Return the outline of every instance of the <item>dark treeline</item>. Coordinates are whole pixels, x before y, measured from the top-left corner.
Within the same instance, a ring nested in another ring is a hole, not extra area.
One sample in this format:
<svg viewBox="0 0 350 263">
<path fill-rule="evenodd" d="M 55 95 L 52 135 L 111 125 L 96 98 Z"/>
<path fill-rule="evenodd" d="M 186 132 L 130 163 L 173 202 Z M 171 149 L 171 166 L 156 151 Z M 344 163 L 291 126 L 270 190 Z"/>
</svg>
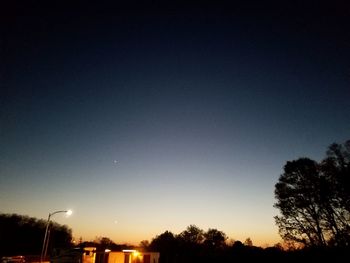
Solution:
<svg viewBox="0 0 350 263">
<path fill-rule="evenodd" d="M 17 255 L 40 255 L 42 248 L 43 242 L 47 221 L 26 216 L 14 214 L 0 214 L 0 256 Z M 70 229 L 66 226 L 51 222 L 50 225 L 50 240 L 47 252 L 52 253 L 54 248 L 66 248 L 71 246 L 72 234 Z"/>
<path fill-rule="evenodd" d="M 331 257 L 334 259 L 341 259 L 349 255 L 348 251 L 344 248 L 318 248 L 288 249 L 290 250 L 283 249 L 281 245 L 277 244 L 272 247 L 263 248 L 254 246 L 249 237 L 245 242 L 235 241 L 230 244 L 226 241 L 227 239 L 224 233 L 215 229 L 210 229 L 206 232 L 193 225 L 191 225 L 184 231 L 177 235 L 167 231 L 155 237 L 149 244 L 142 242 L 144 249 L 151 251 L 156 251 L 160 252 L 160 263 L 219 262 L 241 262 L 243 261 L 250 262 L 310 262 L 323 261 L 325 257 Z"/>
</svg>

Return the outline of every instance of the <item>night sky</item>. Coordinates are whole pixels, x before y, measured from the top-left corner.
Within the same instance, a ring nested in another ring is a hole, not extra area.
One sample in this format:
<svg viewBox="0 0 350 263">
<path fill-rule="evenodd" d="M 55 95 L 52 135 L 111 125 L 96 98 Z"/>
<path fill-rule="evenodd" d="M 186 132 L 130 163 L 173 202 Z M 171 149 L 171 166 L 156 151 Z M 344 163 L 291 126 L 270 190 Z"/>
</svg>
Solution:
<svg viewBox="0 0 350 263">
<path fill-rule="evenodd" d="M 229 4 L 213 1 L 206 3 L 135 3 L 128 5 L 85 4 L 77 2 L 73 5 L 59 2 L 54 6 L 46 6 L 39 2 L 6 6 L 1 26 L 0 77 L 0 212 L 22 214 L 45 219 L 51 211 L 66 209 L 75 211 L 71 217 L 56 215 L 55 220 L 72 228 L 75 239 L 91 240 L 99 236 L 106 236 L 118 243 L 127 242 L 136 244 L 145 239 L 149 240 L 167 230 L 177 234 L 193 223 L 202 229 L 215 228 L 224 232 L 231 238 L 243 241 L 249 236 L 256 245 L 275 244 L 280 240 L 273 217 L 279 213 L 274 207 L 274 187 L 286 161 L 306 156 L 318 160 L 322 159 L 329 144 L 350 139 L 350 5 L 343 1 L 329 1 L 327 5 L 314 1 L 279 1 L 285 3 Z"/>
</svg>

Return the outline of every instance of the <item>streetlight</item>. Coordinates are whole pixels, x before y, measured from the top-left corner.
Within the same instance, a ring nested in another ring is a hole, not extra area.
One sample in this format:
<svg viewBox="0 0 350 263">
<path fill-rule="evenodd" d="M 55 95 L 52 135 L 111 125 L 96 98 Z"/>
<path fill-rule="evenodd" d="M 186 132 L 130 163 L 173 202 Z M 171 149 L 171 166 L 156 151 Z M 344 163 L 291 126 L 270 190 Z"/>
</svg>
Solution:
<svg viewBox="0 0 350 263">
<path fill-rule="evenodd" d="M 69 216 L 72 214 L 72 210 L 59 210 L 52 213 L 49 213 L 48 219 L 47 221 L 45 233 L 44 238 L 41 255 L 40 262 L 42 262 L 46 257 L 49 240 L 49 229 L 50 221 L 52 216 L 58 213 L 66 213 L 67 216 Z"/>
</svg>

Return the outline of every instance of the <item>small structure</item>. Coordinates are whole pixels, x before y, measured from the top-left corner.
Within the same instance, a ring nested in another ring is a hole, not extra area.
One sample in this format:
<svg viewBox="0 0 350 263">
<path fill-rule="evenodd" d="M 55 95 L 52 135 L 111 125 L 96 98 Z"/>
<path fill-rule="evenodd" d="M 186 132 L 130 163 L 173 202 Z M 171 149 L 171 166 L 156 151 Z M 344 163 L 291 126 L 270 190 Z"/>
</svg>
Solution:
<svg viewBox="0 0 350 263">
<path fill-rule="evenodd" d="M 140 252 L 136 250 L 124 250 L 121 252 L 109 252 L 108 255 L 108 263 L 158 263 L 159 261 L 159 252 Z"/>
<path fill-rule="evenodd" d="M 125 250 L 119 251 L 112 251 L 107 249 L 100 251 L 97 250 L 96 247 L 90 246 L 88 247 L 71 249 L 71 250 L 60 251 L 58 255 L 51 257 L 51 263 L 159 263 L 160 252 L 142 252 L 132 249 Z"/>
</svg>

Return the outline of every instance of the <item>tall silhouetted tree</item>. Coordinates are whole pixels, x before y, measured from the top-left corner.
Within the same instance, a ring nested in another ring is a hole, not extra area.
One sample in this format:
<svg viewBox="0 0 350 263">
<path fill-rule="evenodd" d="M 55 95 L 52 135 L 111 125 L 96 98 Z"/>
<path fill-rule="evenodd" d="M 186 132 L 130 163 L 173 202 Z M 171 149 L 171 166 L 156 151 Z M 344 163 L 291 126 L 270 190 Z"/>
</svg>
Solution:
<svg viewBox="0 0 350 263">
<path fill-rule="evenodd" d="M 284 168 L 284 172 L 280 177 L 278 182 L 275 186 L 275 197 L 277 201 L 274 206 L 279 209 L 281 215 L 275 217 L 276 223 L 279 228 L 279 232 L 284 240 L 302 243 L 307 246 L 324 246 L 328 245 L 341 246 L 349 246 L 350 237 L 349 186 L 350 140 L 343 145 L 335 144 L 330 146 L 327 152 L 327 158 L 319 163 L 307 158 L 301 158 L 297 160 L 287 162 Z"/>
<path fill-rule="evenodd" d="M 276 216 L 275 219 L 281 235 L 283 239 L 304 243 L 306 245 L 325 245 L 325 238 L 321 226 L 322 212 L 317 199 L 319 199 L 317 187 L 319 179 L 318 164 L 314 161 L 307 158 L 302 158 L 295 161 L 288 162 L 284 167 L 284 173 L 280 176 L 279 181 L 275 186 L 275 196 L 278 201 L 275 205 L 281 211 L 281 216 Z"/>
</svg>

